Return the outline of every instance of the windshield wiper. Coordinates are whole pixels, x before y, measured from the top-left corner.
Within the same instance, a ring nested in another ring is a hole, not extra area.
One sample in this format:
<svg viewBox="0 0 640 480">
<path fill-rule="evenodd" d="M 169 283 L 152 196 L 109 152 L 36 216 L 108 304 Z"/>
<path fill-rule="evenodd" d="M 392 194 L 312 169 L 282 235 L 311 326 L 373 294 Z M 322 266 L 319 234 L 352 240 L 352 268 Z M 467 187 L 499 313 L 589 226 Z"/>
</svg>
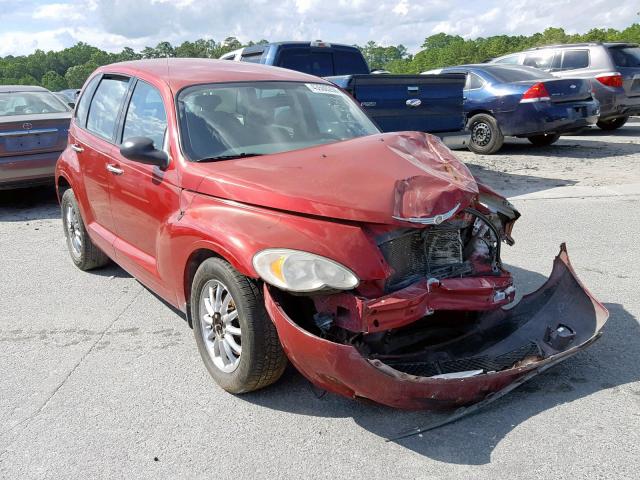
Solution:
<svg viewBox="0 0 640 480">
<path fill-rule="evenodd" d="M 258 156 L 265 155 L 261 153 L 252 153 L 242 152 L 237 154 L 223 155 L 208 157 L 196 160 L 196 162 L 205 162 L 223 160 L 235 159 L 242 158 Z"/>
</svg>

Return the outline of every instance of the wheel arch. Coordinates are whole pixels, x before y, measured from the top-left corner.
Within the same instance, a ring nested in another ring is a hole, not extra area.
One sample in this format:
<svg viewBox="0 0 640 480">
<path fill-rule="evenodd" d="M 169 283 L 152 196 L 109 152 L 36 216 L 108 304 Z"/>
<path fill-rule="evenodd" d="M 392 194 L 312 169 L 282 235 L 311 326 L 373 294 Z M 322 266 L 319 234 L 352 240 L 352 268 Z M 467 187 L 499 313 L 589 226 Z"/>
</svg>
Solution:
<svg viewBox="0 0 640 480">
<path fill-rule="evenodd" d="M 470 122 L 473 116 L 480 114 L 485 114 L 491 117 L 495 120 L 498 127 L 504 136 L 504 130 L 499 120 L 494 112 L 488 109 L 477 108 L 471 111 L 467 115 L 467 121 L 466 126 L 468 130 L 470 127 Z"/>
<path fill-rule="evenodd" d="M 72 186 L 68 179 L 63 174 L 59 174 L 56 179 L 56 192 L 59 204 L 61 202 L 64 192 L 72 187 Z"/>
<path fill-rule="evenodd" d="M 203 262 L 209 258 L 219 258 L 224 259 L 219 253 L 210 248 L 197 248 L 188 257 L 184 268 L 183 277 L 183 290 L 186 302 L 185 312 L 187 317 L 187 321 L 190 327 L 193 328 L 193 322 L 191 313 L 190 302 L 191 290 L 193 279 L 198 268 Z"/>
</svg>

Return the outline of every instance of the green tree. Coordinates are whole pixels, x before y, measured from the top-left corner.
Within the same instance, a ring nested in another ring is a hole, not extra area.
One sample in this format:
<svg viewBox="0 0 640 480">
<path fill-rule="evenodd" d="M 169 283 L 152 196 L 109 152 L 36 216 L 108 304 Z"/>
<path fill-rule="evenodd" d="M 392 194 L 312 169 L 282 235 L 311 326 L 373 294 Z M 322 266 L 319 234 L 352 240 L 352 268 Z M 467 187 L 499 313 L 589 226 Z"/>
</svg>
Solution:
<svg viewBox="0 0 640 480">
<path fill-rule="evenodd" d="M 160 43 L 155 47 L 155 51 L 158 58 L 175 57 L 175 50 L 170 42 L 165 41 Z"/>
<path fill-rule="evenodd" d="M 63 76 L 56 72 L 50 70 L 43 75 L 41 81 L 42 86 L 52 91 L 57 91 L 62 90 L 68 88 L 67 80 Z"/>
<path fill-rule="evenodd" d="M 69 88 L 77 89 L 81 88 L 86 80 L 93 72 L 98 66 L 98 65 L 88 62 L 81 65 L 77 65 L 69 68 L 65 74 L 65 78 L 67 82 Z"/>
</svg>

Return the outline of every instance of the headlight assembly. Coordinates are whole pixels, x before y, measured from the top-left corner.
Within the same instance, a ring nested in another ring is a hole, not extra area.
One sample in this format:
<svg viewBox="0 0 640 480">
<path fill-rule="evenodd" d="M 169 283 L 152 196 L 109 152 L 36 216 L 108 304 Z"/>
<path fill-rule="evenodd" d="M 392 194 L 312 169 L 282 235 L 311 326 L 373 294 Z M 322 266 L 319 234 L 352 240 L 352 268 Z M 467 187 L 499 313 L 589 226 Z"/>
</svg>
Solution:
<svg viewBox="0 0 640 480">
<path fill-rule="evenodd" d="M 300 292 L 308 292 L 320 290 L 326 288 L 345 290 L 355 288 L 359 283 L 359 279 L 350 270 L 334 261 L 321 256 L 302 251 L 286 249 L 266 249 L 256 254 L 253 258 L 253 265 L 256 271 L 265 282 L 284 290 Z"/>
</svg>

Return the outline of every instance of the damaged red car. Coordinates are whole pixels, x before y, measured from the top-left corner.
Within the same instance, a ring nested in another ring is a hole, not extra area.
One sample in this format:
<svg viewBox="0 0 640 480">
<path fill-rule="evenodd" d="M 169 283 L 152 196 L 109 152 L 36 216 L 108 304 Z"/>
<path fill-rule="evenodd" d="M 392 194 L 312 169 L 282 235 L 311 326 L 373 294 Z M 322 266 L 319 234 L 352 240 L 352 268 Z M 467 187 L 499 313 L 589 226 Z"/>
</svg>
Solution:
<svg viewBox="0 0 640 480">
<path fill-rule="evenodd" d="M 347 94 L 322 79 L 288 70 L 245 63 L 191 59 L 162 59 L 115 64 L 99 68 L 85 84 L 71 123 L 68 146 L 58 161 L 56 175 L 64 228 L 72 261 L 83 271 L 114 261 L 160 297 L 186 314 L 207 369 L 222 388 L 233 393 L 249 392 L 273 383 L 281 376 L 288 358 L 314 385 L 339 394 L 401 408 L 432 409 L 474 404 L 513 386 L 584 348 L 599 336 L 608 312 L 577 280 L 563 245 L 548 282 L 510 309 L 516 293 L 512 277 L 501 262 L 501 248 L 513 244 L 512 229 L 520 214 L 507 200 L 474 180 L 470 172 L 437 138 L 420 132 L 382 133 Z"/>
</svg>

